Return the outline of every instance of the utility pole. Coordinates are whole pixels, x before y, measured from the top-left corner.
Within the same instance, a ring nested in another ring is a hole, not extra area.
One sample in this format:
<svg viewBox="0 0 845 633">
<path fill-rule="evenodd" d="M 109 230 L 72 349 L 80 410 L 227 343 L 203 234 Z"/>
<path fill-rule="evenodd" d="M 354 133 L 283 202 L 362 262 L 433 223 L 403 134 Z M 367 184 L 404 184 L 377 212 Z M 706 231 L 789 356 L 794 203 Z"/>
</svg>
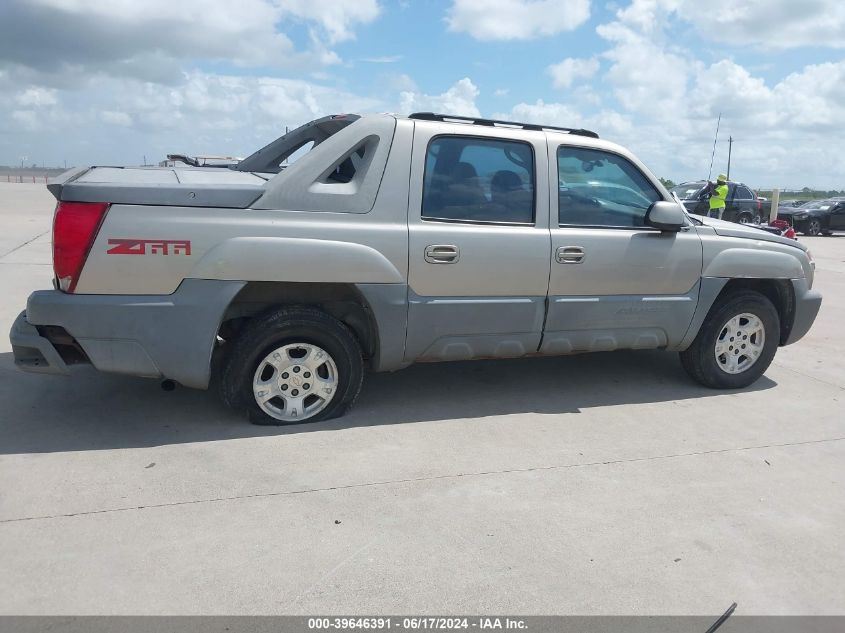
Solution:
<svg viewBox="0 0 845 633">
<path fill-rule="evenodd" d="M 732 148 L 732 136 L 729 136 L 729 151 L 728 156 L 727 171 L 726 175 L 729 181 L 730 179 L 731 156 Z"/>
</svg>

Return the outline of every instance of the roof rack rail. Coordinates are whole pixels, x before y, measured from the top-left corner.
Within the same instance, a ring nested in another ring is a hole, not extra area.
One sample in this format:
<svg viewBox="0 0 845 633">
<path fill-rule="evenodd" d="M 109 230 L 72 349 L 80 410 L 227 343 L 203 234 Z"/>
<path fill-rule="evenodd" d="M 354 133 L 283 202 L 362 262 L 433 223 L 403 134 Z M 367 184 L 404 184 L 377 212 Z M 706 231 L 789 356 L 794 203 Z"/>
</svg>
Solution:
<svg viewBox="0 0 845 633">
<path fill-rule="evenodd" d="M 488 119 L 477 117 L 471 117 L 437 113 L 431 112 L 417 112 L 409 115 L 410 119 L 447 122 L 451 121 L 460 122 L 467 122 L 476 125 L 492 127 L 499 126 L 516 127 L 528 130 L 540 131 L 547 130 L 563 131 L 570 134 L 599 139 L 599 135 L 593 131 L 580 128 L 569 128 L 538 124 L 526 123 L 492 119 Z"/>
</svg>

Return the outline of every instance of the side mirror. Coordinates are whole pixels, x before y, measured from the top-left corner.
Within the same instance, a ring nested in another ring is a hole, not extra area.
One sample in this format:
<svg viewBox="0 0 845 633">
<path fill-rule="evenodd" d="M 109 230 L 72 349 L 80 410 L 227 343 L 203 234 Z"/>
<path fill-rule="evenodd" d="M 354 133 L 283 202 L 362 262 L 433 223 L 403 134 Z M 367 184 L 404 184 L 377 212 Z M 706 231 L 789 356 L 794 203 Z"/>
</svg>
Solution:
<svg viewBox="0 0 845 633">
<path fill-rule="evenodd" d="M 645 225 L 669 232 L 676 232 L 686 225 L 686 217 L 684 212 L 680 206 L 675 202 L 663 201 L 655 201 L 647 210 L 644 220 Z"/>
</svg>

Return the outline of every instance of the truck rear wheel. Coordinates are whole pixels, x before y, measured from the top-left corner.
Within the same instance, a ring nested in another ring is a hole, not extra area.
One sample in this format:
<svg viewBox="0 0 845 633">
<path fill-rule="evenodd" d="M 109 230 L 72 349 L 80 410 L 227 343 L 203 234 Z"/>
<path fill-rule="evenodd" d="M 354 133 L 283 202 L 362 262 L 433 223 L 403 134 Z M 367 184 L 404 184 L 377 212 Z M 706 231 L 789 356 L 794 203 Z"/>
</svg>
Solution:
<svg viewBox="0 0 845 633">
<path fill-rule="evenodd" d="M 740 291 L 727 297 L 711 309 L 691 346 L 680 354 L 682 365 L 691 377 L 705 386 L 720 389 L 738 389 L 750 385 L 764 373 L 773 359 L 779 343 L 780 327 L 778 312 L 768 298 L 754 291 Z"/>
<path fill-rule="evenodd" d="M 363 379 L 363 363 L 360 345 L 350 329 L 333 317 L 317 309 L 305 307 L 281 308 L 251 320 L 233 343 L 233 349 L 222 371 L 220 386 L 224 400 L 234 408 L 246 410 L 253 424 L 278 425 L 314 422 L 340 416 L 354 403 L 360 392 Z"/>
</svg>

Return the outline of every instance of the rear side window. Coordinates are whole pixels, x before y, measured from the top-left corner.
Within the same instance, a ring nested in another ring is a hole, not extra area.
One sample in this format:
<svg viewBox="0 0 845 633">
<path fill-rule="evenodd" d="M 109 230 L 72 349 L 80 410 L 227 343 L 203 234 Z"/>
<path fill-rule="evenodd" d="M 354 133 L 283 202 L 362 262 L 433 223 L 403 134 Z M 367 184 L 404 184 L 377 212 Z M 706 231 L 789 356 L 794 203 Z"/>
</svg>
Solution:
<svg viewBox="0 0 845 633">
<path fill-rule="evenodd" d="M 660 194 L 641 171 L 624 157 L 604 151 L 563 145 L 558 148 L 558 175 L 559 225 L 577 226 L 643 227 L 646 213 L 652 203 L 662 199 Z"/>
<path fill-rule="evenodd" d="M 450 136 L 432 139 L 427 151 L 423 189 L 422 218 L 426 220 L 507 224 L 534 224 L 534 195 L 535 187 L 533 150 L 529 144 L 505 140 Z"/>
<path fill-rule="evenodd" d="M 750 200 L 754 199 L 754 195 L 749 188 L 740 185 L 736 187 L 735 195 L 736 199 L 746 200 Z"/>
<path fill-rule="evenodd" d="M 367 151 L 367 146 L 363 144 L 345 156 L 324 178 L 324 182 L 345 184 L 351 182 L 364 164 Z M 374 151 L 371 146 L 370 151 Z"/>
</svg>

